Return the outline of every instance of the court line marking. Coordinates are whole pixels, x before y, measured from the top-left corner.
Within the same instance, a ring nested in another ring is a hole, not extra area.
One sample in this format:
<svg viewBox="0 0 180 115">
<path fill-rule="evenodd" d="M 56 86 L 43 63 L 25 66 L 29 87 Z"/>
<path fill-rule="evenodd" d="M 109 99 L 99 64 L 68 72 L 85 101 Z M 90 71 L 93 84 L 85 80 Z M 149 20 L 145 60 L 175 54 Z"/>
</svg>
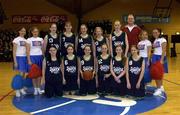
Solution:
<svg viewBox="0 0 180 115">
<path fill-rule="evenodd" d="M 54 109 L 60 107 L 70 104 L 74 102 L 76 102 L 76 100 L 70 100 L 72 101 L 67 101 L 69 102 L 62 103 L 58 105 L 53 106 L 43 109 L 32 112 L 29 113 L 31 114 L 33 114 L 31 115 L 43 112 Z"/>
<path fill-rule="evenodd" d="M 7 97 L 13 92 L 15 91 L 13 90 L 9 91 L 7 94 L 3 95 L 0 99 L 0 103 L 2 101 Z"/>
<path fill-rule="evenodd" d="M 125 107 L 124 111 L 121 113 L 119 114 L 121 115 L 125 115 L 129 112 L 130 108 L 131 107 Z"/>
<path fill-rule="evenodd" d="M 180 84 L 176 82 L 170 80 L 164 79 L 163 80 L 165 81 L 173 84 L 176 85 L 180 86 Z"/>
</svg>

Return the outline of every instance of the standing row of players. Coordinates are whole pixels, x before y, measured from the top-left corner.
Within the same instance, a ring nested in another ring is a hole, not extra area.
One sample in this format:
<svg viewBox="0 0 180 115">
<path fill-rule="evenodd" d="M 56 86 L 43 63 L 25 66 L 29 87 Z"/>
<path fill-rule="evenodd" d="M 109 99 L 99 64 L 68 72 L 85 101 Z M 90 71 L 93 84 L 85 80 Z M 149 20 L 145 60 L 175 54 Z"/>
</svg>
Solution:
<svg viewBox="0 0 180 115">
<path fill-rule="evenodd" d="M 87 33 L 88 29 L 86 25 L 82 24 L 80 27 L 80 33 L 77 37 L 72 31 L 72 26 L 70 22 L 66 22 L 65 27 L 65 31 L 60 35 L 56 34 L 57 27 L 55 23 L 50 26 L 50 33 L 43 39 L 38 36 L 39 32 L 38 28 L 35 27 L 31 29 L 32 37 L 26 40 L 24 37 L 26 33 L 26 29 L 22 27 L 19 31 L 19 37 L 15 38 L 13 42 L 13 49 L 14 65 L 16 69 L 24 76 L 29 70 L 29 66 L 32 64 L 37 64 L 42 70 L 42 78 L 33 79 L 34 95 L 43 94 L 40 88 L 41 84 L 45 83 L 45 94 L 47 97 L 51 97 L 55 95 L 62 96 L 63 90 L 67 93 L 74 94 L 78 88 L 81 95 L 92 94 L 96 93 L 97 90 L 99 94 L 103 95 L 107 93 L 113 93 L 119 95 L 129 95 L 133 96 L 142 97 L 145 95 L 145 84 L 151 81 L 149 74 L 145 74 L 145 70 L 148 69 L 151 62 L 154 63 L 157 61 L 161 61 L 161 63 L 165 65 L 165 70 L 167 70 L 166 47 L 166 40 L 160 37 L 160 33 L 159 29 L 153 29 L 153 36 L 156 38 L 153 44 L 154 52 L 151 59 L 151 50 L 152 46 L 150 41 L 148 39 L 148 34 L 146 31 L 142 30 L 136 25 L 134 23 L 134 16 L 129 14 L 128 19 L 128 25 L 124 29 L 124 31 L 121 30 L 121 25 L 119 20 L 114 22 L 114 31 L 109 38 L 103 37 L 103 31 L 101 27 L 95 27 L 95 33 L 93 37 Z M 157 89 L 153 95 L 160 95 L 164 90 L 162 84 L 162 80 L 157 80 Z M 93 78 L 90 80 L 85 80 L 83 77 L 83 72 L 88 70 L 93 72 Z M 21 94 L 23 95 L 27 93 L 23 89 L 15 91 L 18 98 Z M 139 38 L 140 34 L 140 41 L 138 44 Z"/>
</svg>

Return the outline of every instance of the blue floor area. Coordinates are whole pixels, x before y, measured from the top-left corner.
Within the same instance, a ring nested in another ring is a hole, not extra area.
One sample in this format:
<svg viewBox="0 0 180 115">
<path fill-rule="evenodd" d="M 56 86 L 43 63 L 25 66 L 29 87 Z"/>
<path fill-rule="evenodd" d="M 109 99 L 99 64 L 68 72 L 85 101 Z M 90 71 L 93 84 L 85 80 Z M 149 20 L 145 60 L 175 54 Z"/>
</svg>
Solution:
<svg viewBox="0 0 180 115">
<path fill-rule="evenodd" d="M 147 94 L 145 98 L 141 100 L 137 100 L 135 105 L 129 107 L 131 108 L 129 109 L 125 112 L 126 106 L 125 107 L 108 105 L 104 104 L 99 104 L 92 102 L 94 100 L 76 100 L 68 98 L 61 97 L 57 97 L 51 98 L 49 99 L 43 96 L 44 95 L 40 96 L 27 95 L 23 97 L 19 98 L 14 97 L 13 99 L 13 103 L 15 107 L 25 112 L 29 113 L 40 110 L 44 109 L 61 104 L 74 100 L 74 102 L 52 109 L 43 111 L 42 112 L 38 112 L 37 115 L 84 115 L 119 115 L 124 112 L 128 115 L 134 115 L 152 110 L 158 107 L 163 104 L 166 100 L 166 94 L 163 94 L 163 96 L 153 96 L 152 94 L 155 88 L 149 87 L 148 90 L 149 93 Z M 106 97 L 101 97 L 97 99 L 104 100 L 115 102 L 121 102 L 120 100 L 105 98 Z"/>
</svg>

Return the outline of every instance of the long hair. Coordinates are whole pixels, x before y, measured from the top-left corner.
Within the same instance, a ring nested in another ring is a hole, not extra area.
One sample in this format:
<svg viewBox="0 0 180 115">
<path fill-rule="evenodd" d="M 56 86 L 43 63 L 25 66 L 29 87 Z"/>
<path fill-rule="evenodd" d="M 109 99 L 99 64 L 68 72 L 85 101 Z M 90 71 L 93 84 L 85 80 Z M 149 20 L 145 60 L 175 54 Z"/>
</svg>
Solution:
<svg viewBox="0 0 180 115">
<path fill-rule="evenodd" d="M 49 49 L 51 48 L 55 48 L 57 51 L 56 56 L 57 60 L 59 63 L 60 65 L 61 63 L 61 58 L 59 53 L 58 52 L 57 48 L 53 45 L 53 47 L 52 45 Z M 52 62 L 51 54 L 48 52 L 48 54 L 46 58 L 47 61 Z"/>
<path fill-rule="evenodd" d="M 121 53 L 123 65 L 127 64 L 126 63 L 127 58 L 125 56 L 123 52 L 123 47 L 121 45 L 117 45 L 116 48 L 120 47 L 122 50 L 122 55 Z M 116 54 L 117 56 L 117 53 Z"/>
</svg>

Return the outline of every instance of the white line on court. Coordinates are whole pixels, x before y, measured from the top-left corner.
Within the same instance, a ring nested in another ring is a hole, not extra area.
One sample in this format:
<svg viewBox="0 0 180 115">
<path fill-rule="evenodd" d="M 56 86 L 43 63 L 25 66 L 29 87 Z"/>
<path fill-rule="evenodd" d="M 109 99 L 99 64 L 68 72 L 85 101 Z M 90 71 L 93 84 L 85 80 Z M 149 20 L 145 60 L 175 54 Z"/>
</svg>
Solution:
<svg viewBox="0 0 180 115">
<path fill-rule="evenodd" d="M 130 109 L 130 107 L 125 107 L 124 111 L 121 113 L 119 114 L 122 115 L 126 115 L 126 112 L 127 114 Z"/>
<path fill-rule="evenodd" d="M 65 105 L 75 102 L 77 100 L 72 100 L 58 105 L 53 106 L 43 109 L 32 112 L 29 114 L 35 114 L 47 111 L 53 109 L 64 106 Z"/>
</svg>

